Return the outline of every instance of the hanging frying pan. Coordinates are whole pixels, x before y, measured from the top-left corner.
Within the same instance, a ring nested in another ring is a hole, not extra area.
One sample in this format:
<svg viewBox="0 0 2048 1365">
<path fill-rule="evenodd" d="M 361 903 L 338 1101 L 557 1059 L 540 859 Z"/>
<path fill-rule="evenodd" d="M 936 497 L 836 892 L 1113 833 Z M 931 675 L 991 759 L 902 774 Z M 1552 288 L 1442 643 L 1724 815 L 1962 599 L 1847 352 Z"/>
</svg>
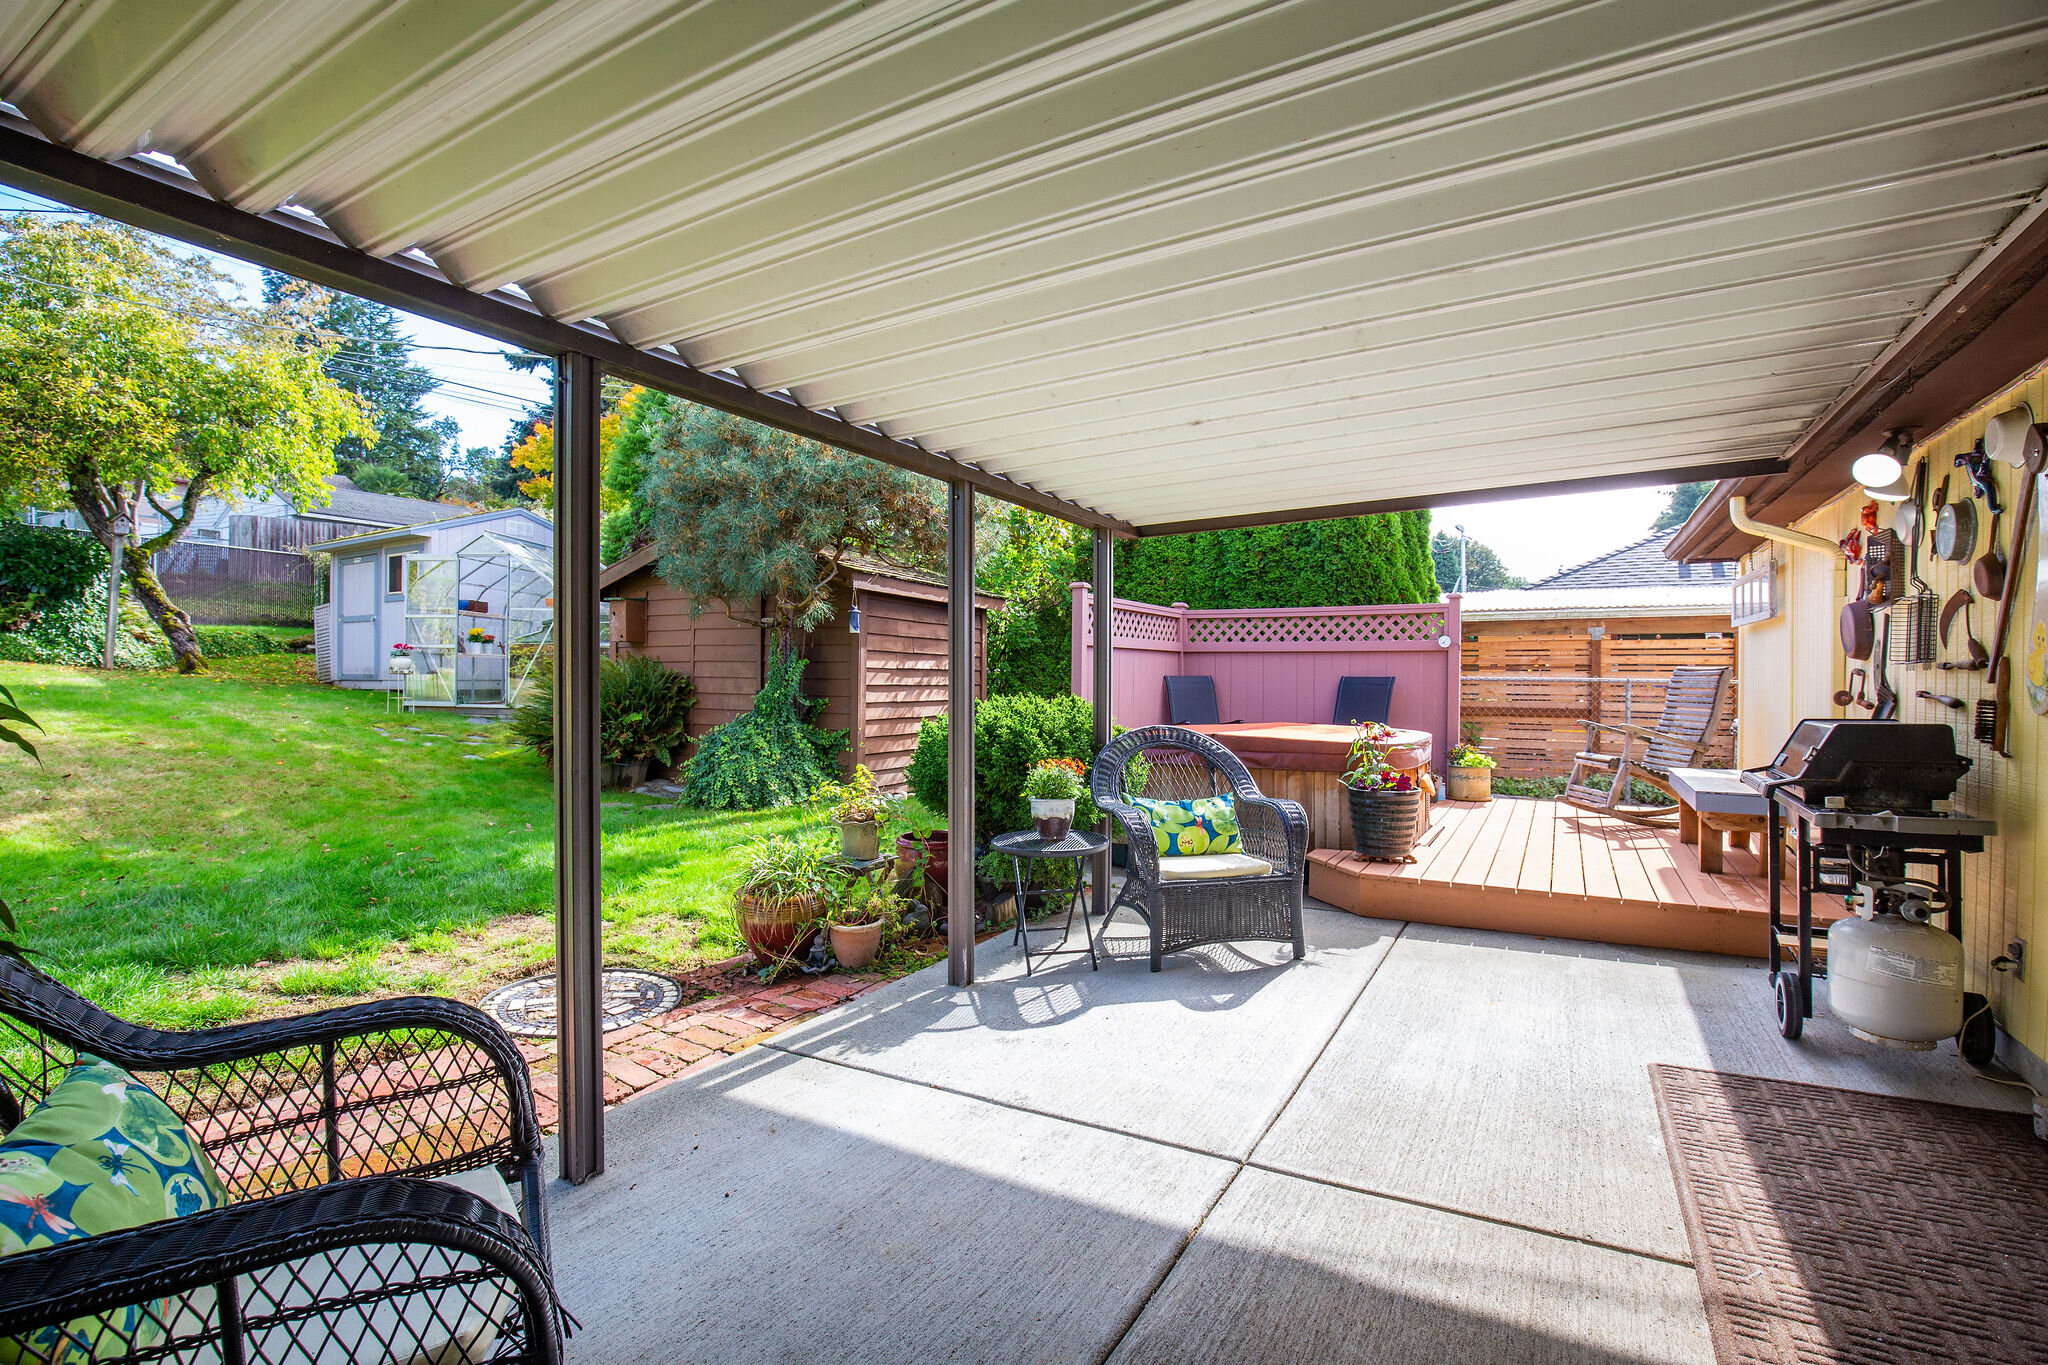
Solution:
<svg viewBox="0 0 2048 1365">
<path fill-rule="evenodd" d="M 1998 544 L 1999 513 L 1993 512 L 1984 553 L 1973 562 L 1971 572 L 1973 586 L 1979 598 L 1996 599 L 2002 596 L 2007 570 L 2007 562 Z"/>
<path fill-rule="evenodd" d="M 1966 563 L 1974 553 L 1976 542 L 1976 516 L 1974 503 L 1967 500 L 1945 504 L 1936 518 L 1933 537 L 1935 552 L 1942 559 L 1955 563 Z"/>
<path fill-rule="evenodd" d="M 1848 658 L 1856 660 L 1866 660 L 1870 658 L 1874 644 L 1874 610 L 1867 600 L 1858 598 L 1850 601 L 1842 608 L 1839 623 L 1842 646 Z"/>
</svg>

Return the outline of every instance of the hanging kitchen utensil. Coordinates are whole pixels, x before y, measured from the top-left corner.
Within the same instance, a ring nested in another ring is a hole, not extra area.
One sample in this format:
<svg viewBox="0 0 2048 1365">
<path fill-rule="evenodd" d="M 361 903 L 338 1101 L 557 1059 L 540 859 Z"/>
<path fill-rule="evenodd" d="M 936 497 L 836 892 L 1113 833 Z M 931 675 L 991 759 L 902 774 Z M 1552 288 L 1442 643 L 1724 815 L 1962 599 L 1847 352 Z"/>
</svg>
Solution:
<svg viewBox="0 0 2048 1365">
<path fill-rule="evenodd" d="M 1854 704 L 1866 710 L 1874 709 L 1874 703 L 1866 694 L 1865 686 L 1867 679 L 1867 670 L 1858 668 L 1853 675 L 1853 680 L 1855 684 L 1855 695 Z"/>
<path fill-rule="evenodd" d="M 1964 469 L 1969 477 L 1976 496 L 1985 501 L 1987 510 L 1995 513 L 2003 510 L 1991 471 L 1991 461 L 1986 454 L 1984 441 L 1980 438 L 1971 451 L 1955 456 L 1954 461 L 1956 466 Z"/>
<path fill-rule="evenodd" d="M 1855 695 L 1845 687 L 1837 690 L 1832 696 L 1833 703 L 1839 707 L 1846 707 L 1852 704 Z"/>
<path fill-rule="evenodd" d="M 2025 445 L 2028 433 L 2034 424 L 2034 416 L 2030 405 L 2023 402 L 2017 406 L 1995 415 L 1989 420 L 1982 443 L 1985 452 L 1994 460 L 2012 467 L 2021 466 L 2025 460 Z"/>
<path fill-rule="evenodd" d="M 1976 541 L 1976 515 L 1974 502 L 1965 500 L 1945 504 L 1936 518 L 1933 541 L 1936 554 L 1942 559 L 1956 563 L 1968 562 L 1974 552 Z"/>
<path fill-rule="evenodd" d="M 2010 711 L 2007 697 L 2010 669 L 2008 654 L 2010 623 L 2019 575 L 2006 573 L 1991 650 L 1990 695 L 1977 700 L 1973 732 L 1976 738 L 2004 756 L 2010 757 L 2007 745 Z M 2031 427 L 2023 442 L 2022 485 L 2013 535 L 2015 557 L 2024 544 L 2036 499 L 2037 478 L 2043 466 L 2045 449 L 2040 427 Z"/>
<path fill-rule="evenodd" d="M 1884 625 L 1884 638 L 1873 659 L 1873 665 L 1876 687 L 1873 720 L 1892 720 L 1896 718 L 1898 707 L 1898 696 L 1891 686 L 1884 667 L 1884 662 L 1890 648 L 1891 621 L 1888 615 Z"/>
<path fill-rule="evenodd" d="M 1972 564 L 1971 575 L 1973 588 L 1980 598 L 1993 599 L 2002 596 L 2007 569 L 2007 559 L 1998 546 L 1999 514 L 1994 511 L 1988 531 L 1985 550 Z"/>
<path fill-rule="evenodd" d="M 1966 703 L 1959 698 L 1946 694 L 1937 694 L 1922 689 L 1915 692 L 1916 697 L 1932 701 L 1953 710 L 1960 710 L 1965 709 Z"/>
<path fill-rule="evenodd" d="M 1959 588 L 1949 597 L 1940 610 L 1938 626 L 1940 643 L 1945 646 L 1949 643 L 1951 626 L 1956 617 L 1966 609 L 1973 599 L 1970 590 L 1966 588 Z"/>
<path fill-rule="evenodd" d="M 1874 611 L 1869 602 L 1858 596 L 1845 604 L 1840 613 L 1839 625 L 1842 646 L 1848 658 L 1856 660 L 1869 660 L 1874 640 Z"/>
<path fill-rule="evenodd" d="M 1931 664 L 1937 657 L 1936 625 L 1939 602 L 1918 572 L 1920 517 L 1920 500 L 1926 481 L 1927 461 L 1923 460 L 1916 467 L 1912 496 L 1898 508 L 1894 530 L 1905 545 L 1911 591 L 1895 599 L 1891 609 L 1891 662 L 1901 668 Z"/>
<path fill-rule="evenodd" d="M 1906 547 L 1913 561 L 1913 573 L 1917 577 L 1918 543 L 1925 529 L 1926 519 L 1924 504 L 1928 466 L 1928 461 L 1922 460 L 1915 465 L 1911 494 L 1905 502 L 1899 504 L 1894 516 L 1893 530 Z"/>
<path fill-rule="evenodd" d="M 1903 586 L 1903 553 L 1897 537 L 1890 529 L 1870 532 L 1865 541 L 1863 564 L 1863 597 L 1874 606 L 1882 606 L 1901 594 Z"/>
</svg>

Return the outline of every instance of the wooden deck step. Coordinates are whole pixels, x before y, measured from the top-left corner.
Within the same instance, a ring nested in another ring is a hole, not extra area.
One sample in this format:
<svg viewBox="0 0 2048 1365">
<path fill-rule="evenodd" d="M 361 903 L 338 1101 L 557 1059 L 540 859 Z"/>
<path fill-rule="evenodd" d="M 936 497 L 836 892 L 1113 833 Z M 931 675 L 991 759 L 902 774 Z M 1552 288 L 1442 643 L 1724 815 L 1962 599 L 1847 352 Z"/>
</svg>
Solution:
<svg viewBox="0 0 2048 1365">
<path fill-rule="evenodd" d="M 1553 801 L 1500 798 L 1488 803 L 1438 803 L 1430 835 L 1409 864 L 1367 862 L 1346 850 L 1320 849 L 1309 853 L 1308 893 L 1321 901 L 1361 915 L 1552 937 L 1764 957 L 1768 942 L 1768 895 L 1758 854 L 1730 848 L 1721 874 L 1700 871 L 1695 847 L 1680 843 L 1676 830 L 1641 826 Z M 1822 929 L 1845 912 L 1838 898 L 1816 899 L 1816 923 Z"/>
</svg>

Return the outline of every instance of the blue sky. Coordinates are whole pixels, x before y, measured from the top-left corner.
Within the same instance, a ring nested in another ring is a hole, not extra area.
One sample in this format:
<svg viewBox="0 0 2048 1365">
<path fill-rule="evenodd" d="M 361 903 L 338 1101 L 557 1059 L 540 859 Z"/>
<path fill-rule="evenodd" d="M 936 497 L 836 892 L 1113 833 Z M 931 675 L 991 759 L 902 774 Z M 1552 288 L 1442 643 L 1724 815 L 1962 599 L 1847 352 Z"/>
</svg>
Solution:
<svg viewBox="0 0 2048 1365">
<path fill-rule="evenodd" d="M 1660 488 L 1499 501 L 1440 509 L 1433 518 L 1436 528 L 1451 531 L 1462 523 L 1472 537 L 1493 547 L 1513 573 L 1534 579 L 1631 542 L 1645 535 L 1666 500 Z M 400 312 L 407 333 L 421 348 L 414 358 L 443 385 L 422 401 L 434 415 L 454 418 L 461 428 L 461 445 L 498 447 L 527 403 L 546 397 L 550 381 L 540 375 L 517 372 L 503 361 L 502 344 L 448 325 Z M 262 274 L 255 266 L 204 251 L 255 296 Z M 52 209 L 63 206 L 11 189 L 0 188 L 0 211 L 25 208 Z"/>
</svg>

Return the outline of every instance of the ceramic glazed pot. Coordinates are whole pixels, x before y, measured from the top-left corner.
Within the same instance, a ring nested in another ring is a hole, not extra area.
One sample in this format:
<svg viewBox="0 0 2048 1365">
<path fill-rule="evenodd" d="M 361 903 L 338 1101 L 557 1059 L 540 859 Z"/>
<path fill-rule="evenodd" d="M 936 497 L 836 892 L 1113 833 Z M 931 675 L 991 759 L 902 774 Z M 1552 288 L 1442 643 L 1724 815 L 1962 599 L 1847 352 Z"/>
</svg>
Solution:
<svg viewBox="0 0 2048 1365">
<path fill-rule="evenodd" d="M 883 922 L 878 920 L 870 924 L 857 926 L 830 925 L 829 935 L 833 953 L 841 967 L 851 970 L 860 970 L 871 964 L 878 953 L 884 928 Z"/>
<path fill-rule="evenodd" d="M 1493 769 L 1479 766 L 1464 767 L 1452 766 L 1447 769 L 1448 785 L 1448 799 L 1463 802 L 1482 802 L 1490 800 Z"/>
<path fill-rule="evenodd" d="M 842 856 L 849 861 L 870 862 L 879 856 L 879 822 L 871 820 L 859 822 L 841 822 L 839 827 L 841 832 Z"/>
<path fill-rule="evenodd" d="M 1354 790 L 1348 793 L 1352 820 L 1354 852 L 1366 860 L 1412 861 L 1412 849 L 1420 831 L 1423 795 L 1422 791 Z"/>
<path fill-rule="evenodd" d="M 948 831 L 937 831 L 922 841 L 911 835 L 898 836 L 899 875 L 912 876 L 921 865 L 925 873 L 924 888 L 918 893 L 935 911 L 943 906 L 946 892 L 948 871 L 947 848 Z"/>
<path fill-rule="evenodd" d="M 815 897 L 807 896 L 777 900 L 742 894 L 736 897 L 736 916 L 742 937 L 761 966 L 804 957 L 818 933 L 818 905 Z"/>
<path fill-rule="evenodd" d="M 1066 837 L 1071 829 L 1077 801 L 1070 799 L 1030 798 L 1029 802 L 1038 837 L 1049 842 L 1055 842 Z"/>
</svg>

